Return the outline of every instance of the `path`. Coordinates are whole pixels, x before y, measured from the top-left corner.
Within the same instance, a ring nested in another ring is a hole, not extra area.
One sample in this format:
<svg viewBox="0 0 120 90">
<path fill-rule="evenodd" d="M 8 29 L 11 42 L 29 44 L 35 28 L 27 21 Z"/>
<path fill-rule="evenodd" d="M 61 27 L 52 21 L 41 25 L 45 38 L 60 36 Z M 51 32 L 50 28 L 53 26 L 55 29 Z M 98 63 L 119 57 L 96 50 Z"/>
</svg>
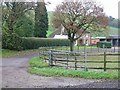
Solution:
<svg viewBox="0 0 120 90">
<path fill-rule="evenodd" d="M 111 80 L 103 80 L 89 79 L 77 78 L 61 77 L 49 77 L 34 75 L 30 74 L 26 71 L 28 66 L 29 66 L 27 62 L 28 60 L 34 56 L 37 56 L 37 53 L 30 53 L 27 55 L 21 55 L 13 57 L 7 58 L 3 58 L 2 61 L 2 72 L 1 71 L 0 69 L 0 73 L 2 73 L 2 83 L 2 87 L 5 88 L 43 88 L 47 87 L 48 88 L 65 87 L 75 87 L 80 88 L 84 87 L 87 88 L 86 86 L 91 87 L 93 87 L 96 83 L 98 88 L 100 87 L 100 88 L 104 86 L 105 88 L 105 86 L 101 84 L 101 83 L 105 84 L 107 88 L 116 88 L 118 87 L 118 83 L 117 80 L 112 80 L 112 82 L 111 84 Z"/>
</svg>

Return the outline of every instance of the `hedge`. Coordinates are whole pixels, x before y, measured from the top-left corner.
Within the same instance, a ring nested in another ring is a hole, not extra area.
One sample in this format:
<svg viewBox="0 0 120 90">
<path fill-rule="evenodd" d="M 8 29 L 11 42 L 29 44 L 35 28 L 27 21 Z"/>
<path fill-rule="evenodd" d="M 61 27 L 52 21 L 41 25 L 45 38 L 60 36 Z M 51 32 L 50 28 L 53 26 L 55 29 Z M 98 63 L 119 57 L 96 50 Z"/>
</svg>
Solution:
<svg viewBox="0 0 120 90">
<path fill-rule="evenodd" d="M 23 38 L 23 42 L 22 46 L 24 50 L 27 49 L 38 49 L 40 47 L 44 47 L 57 46 L 69 46 L 70 43 L 68 39 L 59 39 L 45 38 L 40 38 L 30 37 L 26 37 L 28 38 Z"/>
<path fill-rule="evenodd" d="M 103 41 L 101 41 L 97 43 L 97 47 L 102 48 L 111 48 L 111 42 Z"/>
<path fill-rule="evenodd" d="M 20 37 L 15 33 L 10 34 L 6 32 L 3 32 L 2 35 L 2 48 L 4 49 L 17 50 L 22 50 L 23 49 L 22 46 L 22 38 Z"/>
</svg>

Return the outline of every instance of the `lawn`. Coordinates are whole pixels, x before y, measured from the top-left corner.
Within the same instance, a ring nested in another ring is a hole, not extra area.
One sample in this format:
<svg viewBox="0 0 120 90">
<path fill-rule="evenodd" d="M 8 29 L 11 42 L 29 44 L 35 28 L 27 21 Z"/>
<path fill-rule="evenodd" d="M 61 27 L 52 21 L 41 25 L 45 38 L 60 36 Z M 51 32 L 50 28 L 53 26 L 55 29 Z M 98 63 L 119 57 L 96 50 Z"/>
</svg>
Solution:
<svg viewBox="0 0 120 90">
<path fill-rule="evenodd" d="M 96 45 L 90 46 L 86 46 L 80 45 L 78 46 L 74 46 L 74 50 L 78 50 L 86 48 L 91 48 L 89 49 L 93 48 L 91 49 L 96 48 L 98 47 Z M 70 50 L 70 46 L 54 46 L 52 47 L 48 47 L 46 48 L 51 48 L 57 50 Z M 41 50 L 43 47 L 41 48 L 40 46 Z"/>
<path fill-rule="evenodd" d="M 30 67 L 28 68 L 28 72 L 34 74 L 46 76 L 56 76 L 60 77 L 58 76 L 73 77 L 88 78 L 99 79 L 103 78 L 104 79 L 117 79 L 118 77 L 118 73 L 116 72 L 109 72 L 105 71 L 107 72 L 99 71 L 100 72 L 96 71 L 90 71 L 76 70 L 68 69 L 61 67 L 54 67 L 56 66 L 52 67 L 49 67 L 47 63 L 42 60 L 42 59 L 38 57 L 35 57 L 29 60 Z"/>
</svg>

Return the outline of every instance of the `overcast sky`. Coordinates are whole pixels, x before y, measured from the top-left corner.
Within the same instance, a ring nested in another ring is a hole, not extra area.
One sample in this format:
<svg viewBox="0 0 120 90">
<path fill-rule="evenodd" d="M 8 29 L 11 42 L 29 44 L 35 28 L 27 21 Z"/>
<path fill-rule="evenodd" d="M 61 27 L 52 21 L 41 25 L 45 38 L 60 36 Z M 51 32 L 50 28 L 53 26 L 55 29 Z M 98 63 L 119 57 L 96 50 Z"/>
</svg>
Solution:
<svg viewBox="0 0 120 90">
<path fill-rule="evenodd" d="M 120 0 L 93 0 L 97 2 L 104 7 L 104 12 L 109 16 L 113 16 L 114 18 L 118 18 L 118 3 Z M 60 4 L 63 0 L 45 0 L 45 2 L 49 2 L 48 1 L 52 3 L 49 5 L 47 5 L 47 10 L 49 11 L 53 11 L 54 10 L 56 5 Z M 120 6 L 119 5 L 119 7 L 120 7 Z"/>
</svg>

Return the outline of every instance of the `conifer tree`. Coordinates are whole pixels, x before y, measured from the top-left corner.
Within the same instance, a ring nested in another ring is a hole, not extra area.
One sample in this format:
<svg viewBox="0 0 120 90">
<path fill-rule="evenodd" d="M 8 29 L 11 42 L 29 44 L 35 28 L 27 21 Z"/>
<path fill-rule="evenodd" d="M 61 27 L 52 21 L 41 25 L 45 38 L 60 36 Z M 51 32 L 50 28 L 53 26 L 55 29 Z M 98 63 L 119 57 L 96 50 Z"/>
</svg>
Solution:
<svg viewBox="0 0 120 90">
<path fill-rule="evenodd" d="M 35 26 L 34 35 L 35 37 L 39 37 L 46 38 L 46 36 L 48 28 L 48 16 L 46 7 L 44 1 L 40 2 L 37 2 L 35 10 Z"/>
</svg>

